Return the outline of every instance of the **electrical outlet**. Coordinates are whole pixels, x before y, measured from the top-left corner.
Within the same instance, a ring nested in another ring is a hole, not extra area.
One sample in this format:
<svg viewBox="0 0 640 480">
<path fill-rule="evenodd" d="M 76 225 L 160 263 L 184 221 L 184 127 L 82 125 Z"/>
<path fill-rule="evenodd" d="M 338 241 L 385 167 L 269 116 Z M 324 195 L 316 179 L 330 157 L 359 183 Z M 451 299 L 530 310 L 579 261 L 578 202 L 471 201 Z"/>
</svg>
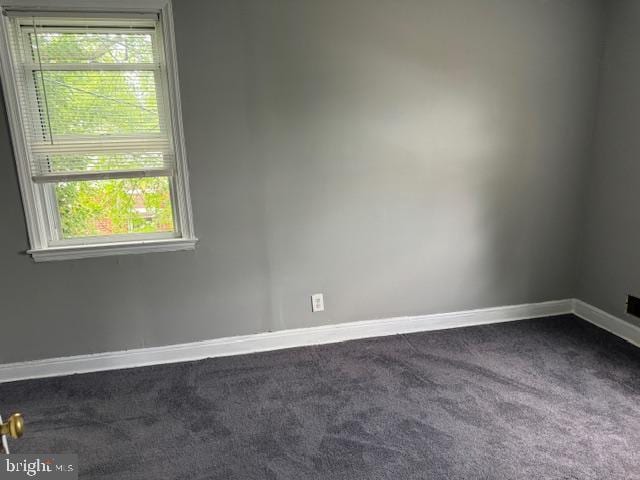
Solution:
<svg viewBox="0 0 640 480">
<path fill-rule="evenodd" d="M 323 295 L 322 293 L 318 293 L 311 296 L 311 300 L 312 312 L 319 312 L 324 311 L 324 300 Z"/>
</svg>

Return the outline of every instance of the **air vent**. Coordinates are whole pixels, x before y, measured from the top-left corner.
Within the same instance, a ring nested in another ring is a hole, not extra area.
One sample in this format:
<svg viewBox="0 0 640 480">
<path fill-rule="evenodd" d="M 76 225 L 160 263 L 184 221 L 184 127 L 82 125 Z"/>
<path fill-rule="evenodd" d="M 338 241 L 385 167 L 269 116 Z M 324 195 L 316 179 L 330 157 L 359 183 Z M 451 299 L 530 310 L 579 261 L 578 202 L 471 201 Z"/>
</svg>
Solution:
<svg viewBox="0 0 640 480">
<path fill-rule="evenodd" d="M 640 318 L 640 298 L 633 296 L 629 295 L 628 297 L 627 304 L 627 313 L 631 315 L 633 315 Z"/>
</svg>

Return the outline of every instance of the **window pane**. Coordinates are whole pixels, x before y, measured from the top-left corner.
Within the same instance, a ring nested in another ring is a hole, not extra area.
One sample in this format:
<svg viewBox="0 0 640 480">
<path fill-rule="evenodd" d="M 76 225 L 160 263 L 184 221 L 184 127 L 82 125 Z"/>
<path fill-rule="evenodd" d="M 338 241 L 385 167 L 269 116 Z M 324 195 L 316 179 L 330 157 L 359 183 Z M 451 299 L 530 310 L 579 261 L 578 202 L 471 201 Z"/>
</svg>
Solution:
<svg viewBox="0 0 640 480">
<path fill-rule="evenodd" d="M 174 226 L 168 177 L 152 177 L 150 178 L 118 179 L 90 181 L 63 182 L 56 185 L 55 189 L 63 238 L 140 233 L 174 232 Z"/>
<path fill-rule="evenodd" d="M 37 27 L 37 42 L 32 28 L 29 38 L 33 63 L 53 64 L 76 63 L 86 64 L 99 63 L 117 64 L 138 63 L 153 63 L 153 46 L 151 33 L 105 33 L 75 32 L 54 32 Z"/>
<path fill-rule="evenodd" d="M 40 111 L 39 117 L 43 125 L 43 134 L 62 135 L 123 135 L 160 133 L 160 124 L 154 71 L 46 71 L 34 73 L 38 103 L 48 107 L 46 112 Z"/>
</svg>

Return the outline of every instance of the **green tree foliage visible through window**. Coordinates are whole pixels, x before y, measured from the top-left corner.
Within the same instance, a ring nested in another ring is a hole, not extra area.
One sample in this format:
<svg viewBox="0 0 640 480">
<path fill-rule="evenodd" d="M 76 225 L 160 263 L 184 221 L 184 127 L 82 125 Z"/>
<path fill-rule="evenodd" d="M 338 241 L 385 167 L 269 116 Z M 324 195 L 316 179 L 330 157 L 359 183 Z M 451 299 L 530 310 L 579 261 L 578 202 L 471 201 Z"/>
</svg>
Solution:
<svg viewBox="0 0 640 480">
<path fill-rule="evenodd" d="M 135 70 L 135 66 L 126 64 L 154 64 L 151 33 L 99 33 L 43 32 L 29 34 L 33 63 L 52 64 L 97 64 L 95 69 L 42 70 L 33 73 L 39 104 L 49 106 L 39 112 L 44 140 L 93 136 L 156 135 L 160 133 L 159 96 L 156 90 L 156 70 Z M 148 177 L 144 178 L 71 181 L 56 184 L 54 189 L 60 215 L 61 230 L 64 238 L 135 233 L 169 232 L 174 230 L 169 178 L 165 177 Z M 149 165 L 149 158 L 155 156 L 162 163 L 161 152 L 143 155 L 129 154 L 100 154 L 48 157 L 52 171 L 57 171 L 57 165 L 73 165 L 73 169 L 86 172 L 144 168 Z M 99 64 L 118 64 L 124 67 L 116 70 L 100 70 Z"/>
<path fill-rule="evenodd" d="M 56 185 L 56 195 L 59 208 L 62 232 L 65 238 L 102 235 L 137 233 L 166 232 L 174 231 L 168 181 L 167 177 L 152 177 L 148 178 L 120 179 L 92 181 L 63 182 Z"/>
</svg>

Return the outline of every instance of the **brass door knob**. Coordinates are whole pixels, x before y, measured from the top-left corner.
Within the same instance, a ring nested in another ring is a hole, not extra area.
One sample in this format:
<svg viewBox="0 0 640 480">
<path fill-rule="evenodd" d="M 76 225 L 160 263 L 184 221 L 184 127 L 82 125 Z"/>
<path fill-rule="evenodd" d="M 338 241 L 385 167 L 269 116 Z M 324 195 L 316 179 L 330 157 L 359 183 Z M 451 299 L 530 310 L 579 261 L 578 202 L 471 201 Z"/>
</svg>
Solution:
<svg viewBox="0 0 640 480">
<path fill-rule="evenodd" d="M 22 436 L 24 431 L 24 419 L 20 413 L 13 413 L 9 418 L 7 422 L 0 424 L 0 435 L 8 435 L 13 438 L 16 439 Z"/>
</svg>

